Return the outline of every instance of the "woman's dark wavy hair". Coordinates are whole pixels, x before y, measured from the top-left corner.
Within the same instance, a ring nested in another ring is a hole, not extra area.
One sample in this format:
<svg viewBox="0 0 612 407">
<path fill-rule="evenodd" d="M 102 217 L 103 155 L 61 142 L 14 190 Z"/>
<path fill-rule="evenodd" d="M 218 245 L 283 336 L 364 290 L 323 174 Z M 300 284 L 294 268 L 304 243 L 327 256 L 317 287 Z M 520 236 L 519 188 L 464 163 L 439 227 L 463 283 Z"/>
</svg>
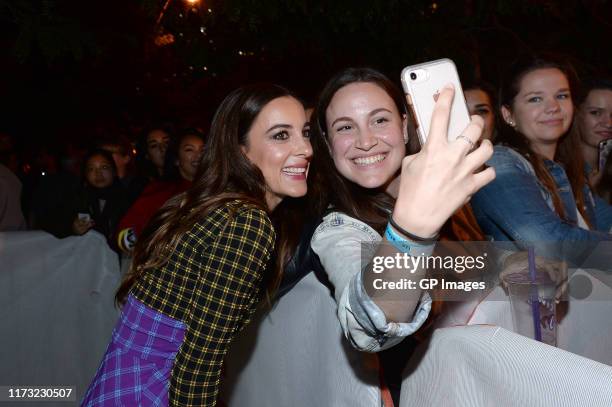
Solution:
<svg viewBox="0 0 612 407">
<path fill-rule="evenodd" d="M 511 111 L 516 96 L 520 91 L 521 82 L 525 75 L 536 70 L 554 68 L 562 72 L 568 80 L 572 101 L 575 107 L 578 80 L 573 67 L 567 62 L 556 56 L 546 55 L 525 55 L 520 57 L 510 66 L 503 79 L 499 95 L 500 111 L 503 106 Z M 499 132 L 497 143 L 509 146 L 517 151 L 531 163 L 538 179 L 551 195 L 556 213 L 564 220 L 568 220 L 554 180 L 544 163 L 544 157 L 536 153 L 530 146 L 526 137 L 504 122 Z M 578 209 L 586 221 L 590 221 L 584 208 L 585 200 L 583 189 L 587 182 L 585 174 L 585 164 L 581 153 L 578 134 L 570 129 L 559 141 L 554 159 L 563 165 L 569 179 L 577 203 Z"/>
<path fill-rule="evenodd" d="M 394 199 L 387 194 L 381 189 L 372 189 L 364 188 L 352 182 L 341 175 L 336 168 L 328 148 L 320 153 L 322 171 L 326 177 L 325 184 L 334 191 L 329 193 L 330 202 L 336 209 L 364 222 L 371 226 L 376 230 L 382 233 L 387 223 L 388 210 L 393 209 Z M 370 68 L 348 68 L 343 70 L 330 79 L 323 89 L 313 113 L 313 132 L 315 138 L 326 141 L 328 132 L 326 118 L 327 109 L 337 91 L 346 86 L 353 83 L 372 83 L 385 91 L 394 102 L 401 116 L 406 115 L 408 119 L 408 127 L 409 143 L 407 147 L 408 153 L 414 153 L 420 149 L 413 124 L 412 116 L 409 111 L 403 94 L 396 85 L 380 72 Z"/>
<path fill-rule="evenodd" d="M 255 119 L 266 105 L 273 100 L 280 97 L 295 97 L 286 89 L 277 85 L 259 84 L 238 89 L 229 94 L 223 101 L 214 116 L 206 148 L 203 154 L 198 172 L 190 189 L 168 201 L 155 215 L 143 232 L 136 245 L 132 264 L 129 272 L 117 292 L 116 297 L 117 304 L 123 304 L 132 286 L 147 270 L 161 266 L 166 262 L 182 236 L 197 222 L 211 212 L 232 200 L 238 199 L 269 212 L 265 200 L 266 183 L 260 170 L 251 163 L 240 147 L 247 145 L 247 135 Z M 283 218 L 284 206 L 274 211 L 273 221 L 278 216 L 285 227 L 277 231 L 276 258 L 275 270 L 266 277 L 268 284 L 266 292 L 269 299 L 280 282 L 282 266 L 290 258 L 292 246 L 286 229 L 301 221 L 301 217 L 295 214 L 287 220 Z M 316 173 L 316 169 L 311 166 L 309 173 Z"/>
</svg>

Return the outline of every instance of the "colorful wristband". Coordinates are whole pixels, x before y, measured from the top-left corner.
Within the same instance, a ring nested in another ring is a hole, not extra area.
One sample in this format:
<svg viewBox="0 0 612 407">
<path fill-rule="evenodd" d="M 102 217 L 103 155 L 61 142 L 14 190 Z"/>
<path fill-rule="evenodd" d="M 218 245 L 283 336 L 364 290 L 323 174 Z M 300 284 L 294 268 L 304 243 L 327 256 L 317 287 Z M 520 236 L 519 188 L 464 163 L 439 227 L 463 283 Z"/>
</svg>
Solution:
<svg viewBox="0 0 612 407">
<path fill-rule="evenodd" d="M 393 231 L 389 225 L 388 225 L 385 231 L 385 238 L 395 247 L 402 253 L 409 253 L 411 248 L 408 242 L 402 239 Z"/>
<path fill-rule="evenodd" d="M 429 246 L 431 244 L 422 244 L 417 242 L 413 242 L 400 235 L 394 230 L 390 224 L 388 224 L 384 235 L 387 240 L 402 253 L 406 253 L 411 255 L 415 255 L 414 250 Z"/>
</svg>

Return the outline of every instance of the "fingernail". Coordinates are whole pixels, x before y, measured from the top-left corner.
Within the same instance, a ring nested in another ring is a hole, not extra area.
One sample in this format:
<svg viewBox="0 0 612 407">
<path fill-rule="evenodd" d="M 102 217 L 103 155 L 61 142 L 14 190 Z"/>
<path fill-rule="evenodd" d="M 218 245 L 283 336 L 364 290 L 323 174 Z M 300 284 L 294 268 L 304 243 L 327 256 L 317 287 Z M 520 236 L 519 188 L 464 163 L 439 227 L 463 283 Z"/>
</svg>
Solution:
<svg viewBox="0 0 612 407">
<path fill-rule="evenodd" d="M 448 83 L 443 87 L 446 89 L 454 89 L 454 85 L 452 83 Z"/>
</svg>

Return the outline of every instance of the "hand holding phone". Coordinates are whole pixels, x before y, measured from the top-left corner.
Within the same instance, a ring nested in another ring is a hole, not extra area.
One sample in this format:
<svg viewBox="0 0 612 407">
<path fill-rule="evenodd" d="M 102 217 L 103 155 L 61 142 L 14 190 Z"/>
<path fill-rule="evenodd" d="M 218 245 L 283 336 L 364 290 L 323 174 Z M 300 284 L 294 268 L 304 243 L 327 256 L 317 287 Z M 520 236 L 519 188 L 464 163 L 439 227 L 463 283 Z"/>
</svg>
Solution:
<svg viewBox="0 0 612 407">
<path fill-rule="evenodd" d="M 74 219 L 72 224 L 72 228 L 73 232 L 77 235 L 82 235 L 92 228 L 95 225 L 89 213 L 78 213 Z"/>
<path fill-rule="evenodd" d="M 450 142 L 448 132 L 454 96 L 453 85 L 441 88 L 438 100 L 433 107 L 427 139 L 419 153 L 403 158 L 399 190 L 393 213 L 394 221 L 411 233 L 424 238 L 430 238 L 434 236 L 450 216 L 459 208 L 467 203 L 472 195 L 495 178 L 495 172 L 493 168 L 482 169 L 484 164 L 493 154 L 492 144 L 487 139 L 474 149 L 475 144 L 481 136 L 484 123 L 482 118 L 478 116 L 469 121 L 466 128 Z"/>
<path fill-rule="evenodd" d="M 409 66 L 403 69 L 401 76 L 402 85 L 407 97 L 408 103 L 413 112 L 418 125 L 417 130 L 421 144 L 424 144 L 429 134 L 435 105 L 441 91 L 446 85 L 451 84 L 454 88 L 455 94 L 451 107 L 450 118 L 448 124 L 448 141 L 458 138 L 470 123 L 470 116 L 456 68 L 452 60 L 448 59 L 441 59 L 420 64 Z"/>
</svg>

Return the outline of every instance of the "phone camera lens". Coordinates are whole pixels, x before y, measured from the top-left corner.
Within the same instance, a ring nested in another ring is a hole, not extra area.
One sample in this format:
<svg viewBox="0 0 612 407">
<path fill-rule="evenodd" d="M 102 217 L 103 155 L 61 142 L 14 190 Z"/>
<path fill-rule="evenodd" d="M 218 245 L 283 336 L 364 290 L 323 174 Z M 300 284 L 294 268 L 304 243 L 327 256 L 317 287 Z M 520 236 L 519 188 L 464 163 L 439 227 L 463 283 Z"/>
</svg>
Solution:
<svg viewBox="0 0 612 407">
<path fill-rule="evenodd" d="M 412 72 L 411 74 L 410 72 L 410 77 L 412 80 L 416 80 L 417 76 L 416 73 Z"/>
</svg>

